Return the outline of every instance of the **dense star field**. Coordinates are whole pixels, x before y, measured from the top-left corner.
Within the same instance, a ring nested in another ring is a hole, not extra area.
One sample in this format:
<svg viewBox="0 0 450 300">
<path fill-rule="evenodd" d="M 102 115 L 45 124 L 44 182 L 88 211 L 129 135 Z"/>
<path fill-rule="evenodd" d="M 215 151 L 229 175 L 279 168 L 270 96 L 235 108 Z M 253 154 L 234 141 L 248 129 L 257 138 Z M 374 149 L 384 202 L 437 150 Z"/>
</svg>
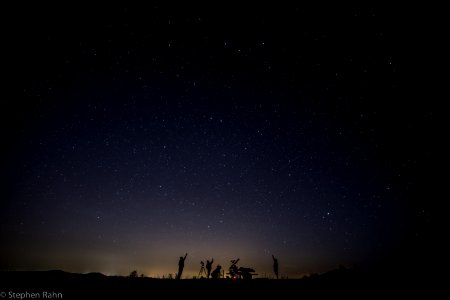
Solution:
<svg viewBox="0 0 450 300">
<path fill-rule="evenodd" d="M 5 270 L 38 270 L 59 269 L 72 272 L 97 272 L 126 275 L 135 269 L 147 276 L 168 276 L 177 272 L 179 257 L 187 252 L 184 278 L 197 275 L 202 261 L 212 258 L 227 270 L 232 259 L 240 258 L 239 266 L 253 267 L 261 277 L 272 277 L 272 254 L 279 259 L 281 277 L 295 278 L 314 272 L 322 272 L 339 266 L 374 265 L 396 255 L 422 234 L 418 225 L 428 221 L 429 213 L 426 206 L 418 200 L 420 170 L 427 165 L 426 129 L 433 116 L 430 108 L 416 105 L 409 97 L 404 78 L 408 75 L 404 35 L 394 16 L 385 11 L 349 9 L 338 14 L 312 14 L 297 7 L 218 14 L 202 11 L 176 14 L 154 7 L 140 12 L 124 9 L 88 12 L 80 18 L 63 9 L 57 14 L 35 14 L 31 9 L 22 15 L 11 45 L 19 73 L 17 94 L 4 101 L 3 192 L 0 215 L 0 269 Z"/>
</svg>

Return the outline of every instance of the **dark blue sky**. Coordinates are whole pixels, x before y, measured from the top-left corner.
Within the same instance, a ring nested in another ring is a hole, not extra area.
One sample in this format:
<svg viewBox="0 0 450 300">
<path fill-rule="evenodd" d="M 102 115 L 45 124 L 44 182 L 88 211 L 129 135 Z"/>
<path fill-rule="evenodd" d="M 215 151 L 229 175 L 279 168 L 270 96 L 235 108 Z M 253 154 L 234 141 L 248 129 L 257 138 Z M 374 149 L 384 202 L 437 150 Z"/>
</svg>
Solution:
<svg viewBox="0 0 450 300">
<path fill-rule="evenodd" d="M 339 265 L 370 264 L 394 253 L 415 230 L 415 217 L 426 215 L 424 207 L 412 200 L 424 148 L 415 146 L 421 133 L 417 119 L 430 120 L 432 113 L 408 101 L 404 81 L 406 71 L 402 32 L 388 12 L 374 10 L 348 10 L 340 14 L 313 14 L 296 7 L 239 14 L 229 18 L 202 11 L 176 16 L 155 6 L 142 13 L 127 9 L 109 10 L 101 20 L 92 12 L 83 20 L 61 13 L 35 22 L 26 14 L 14 47 L 20 68 L 20 95 L 8 101 L 7 133 L 10 138 L 4 157 L 7 174 L 7 197 L 2 201 L 1 222 L 2 255 L 0 265 L 3 269 L 59 269 L 78 272 L 96 271 L 111 274 L 126 274 L 135 269 L 150 276 L 165 275 L 176 272 L 178 257 L 188 251 L 185 276 L 197 274 L 201 261 L 211 257 L 227 268 L 231 259 L 241 257 L 241 265 L 255 268 L 259 274 L 271 276 L 271 254 L 279 257 L 281 275 L 293 277 L 327 270 Z"/>
</svg>

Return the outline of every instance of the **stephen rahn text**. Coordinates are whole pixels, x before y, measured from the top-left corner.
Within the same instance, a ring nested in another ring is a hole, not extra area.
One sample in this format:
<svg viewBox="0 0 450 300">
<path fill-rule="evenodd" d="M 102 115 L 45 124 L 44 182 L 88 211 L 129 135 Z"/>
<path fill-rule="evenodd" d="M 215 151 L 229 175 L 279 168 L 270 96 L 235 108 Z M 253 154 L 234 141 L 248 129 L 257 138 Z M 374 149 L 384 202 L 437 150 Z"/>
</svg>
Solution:
<svg viewBox="0 0 450 300">
<path fill-rule="evenodd" d="M 9 290 L 7 299 L 63 299 L 63 294 L 59 292 L 50 291 L 34 292 L 26 292 L 28 291 L 22 292 L 16 292 L 10 291 Z"/>
</svg>

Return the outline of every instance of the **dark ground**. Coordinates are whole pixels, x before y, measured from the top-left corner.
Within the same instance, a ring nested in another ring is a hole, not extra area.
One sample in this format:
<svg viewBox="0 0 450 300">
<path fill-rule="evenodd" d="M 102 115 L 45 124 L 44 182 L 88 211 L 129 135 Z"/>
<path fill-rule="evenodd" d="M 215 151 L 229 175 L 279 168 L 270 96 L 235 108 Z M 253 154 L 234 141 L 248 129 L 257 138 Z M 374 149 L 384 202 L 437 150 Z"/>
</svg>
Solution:
<svg viewBox="0 0 450 300">
<path fill-rule="evenodd" d="M 28 293 L 30 294 L 14 294 L 16 298 L 31 298 L 31 293 L 38 293 L 40 299 L 44 299 L 54 292 L 66 299 L 107 298 L 120 298 L 124 299 L 161 297 L 206 298 L 234 298 L 241 299 L 272 298 L 287 297 L 291 299 L 305 299 L 346 297 L 362 299 L 373 298 L 383 298 L 392 296 L 425 295 L 433 294 L 424 282 L 420 284 L 405 279 L 404 274 L 400 275 L 383 276 L 361 271 L 345 269 L 339 269 L 322 274 L 300 279 L 273 280 L 269 279 L 235 280 L 226 279 L 212 280 L 201 279 L 183 280 L 158 279 L 150 278 L 134 278 L 115 276 L 106 276 L 100 273 L 80 274 L 68 273 L 60 271 L 26 272 L 0 272 L 0 296 L 4 299 L 13 299 L 12 293 Z"/>
</svg>

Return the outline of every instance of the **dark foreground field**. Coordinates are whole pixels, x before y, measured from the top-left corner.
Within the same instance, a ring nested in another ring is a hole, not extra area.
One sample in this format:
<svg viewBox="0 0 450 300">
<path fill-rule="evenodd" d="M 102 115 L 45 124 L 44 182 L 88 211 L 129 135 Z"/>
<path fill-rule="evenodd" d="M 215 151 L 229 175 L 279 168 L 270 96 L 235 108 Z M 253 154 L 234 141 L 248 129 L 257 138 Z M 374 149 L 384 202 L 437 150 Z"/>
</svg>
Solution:
<svg viewBox="0 0 450 300">
<path fill-rule="evenodd" d="M 189 280 L 178 280 L 143 278 L 134 278 L 115 276 L 106 276 L 98 273 L 84 274 L 76 274 L 59 271 L 33 272 L 0 272 L 0 299 L 55 299 L 120 298 L 125 299 L 165 297 L 204 298 L 252 299 L 274 297 L 280 297 L 292 299 L 307 299 L 337 297 L 347 297 L 365 299 L 377 296 L 383 297 L 393 296 L 393 292 L 398 295 L 414 294 L 415 285 L 404 285 L 399 281 L 388 279 L 362 272 L 344 269 L 302 279 L 273 280 L 267 279 L 239 280 L 222 279 L 216 280 L 195 279 Z"/>
</svg>

